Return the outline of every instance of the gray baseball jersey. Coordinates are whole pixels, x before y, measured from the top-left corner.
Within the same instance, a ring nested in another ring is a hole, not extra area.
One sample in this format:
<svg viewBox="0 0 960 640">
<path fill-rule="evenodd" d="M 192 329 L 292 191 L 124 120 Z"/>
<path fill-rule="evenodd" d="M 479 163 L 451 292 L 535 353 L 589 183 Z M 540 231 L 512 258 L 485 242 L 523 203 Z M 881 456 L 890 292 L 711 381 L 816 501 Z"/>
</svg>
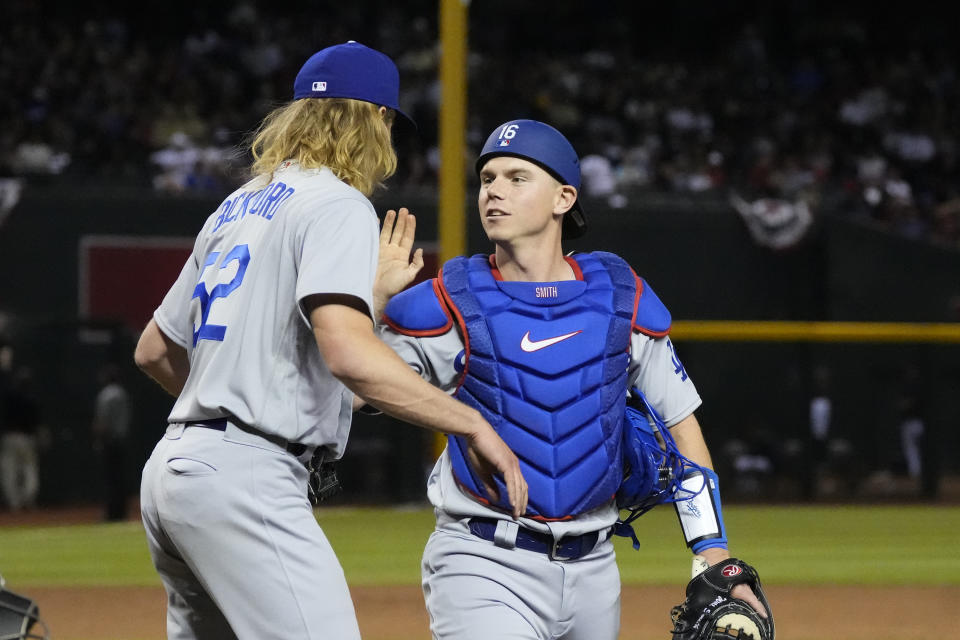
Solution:
<svg viewBox="0 0 960 640">
<path fill-rule="evenodd" d="M 426 544 L 422 561 L 422 584 L 434 638 L 462 640 L 491 637 L 580 640 L 615 640 L 619 634 L 620 582 L 610 531 L 619 514 L 614 501 L 565 521 L 546 522 L 521 517 L 519 527 L 550 534 L 554 540 L 600 531 L 595 548 L 574 562 L 554 561 L 544 553 L 517 546 L 518 526 L 506 516 L 467 496 L 455 479 L 447 448 L 436 463 L 428 481 L 428 495 L 437 515 L 437 527 Z M 628 385 L 638 387 L 670 427 L 691 414 L 702 403 L 698 393 L 676 355 L 669 338 L 652 338 L 637 332 L 632 333 Z M 451 393 L 459 376 L 454 362 L 463 356 L 464 345 L 456 327 L 435 338 L 403 335 L 383 325 L 380 337 L 428 381 Z M 497 521 L 494 543 L 471 534 L 471 521 L 478 518 Z"/>
<path fill-rule="evenodd" d="M 162 331 L 190 353 L 190 375 L 168 418 L 172 423 L 231 415 L 263 432 L 308 445 L 325 445 L 340 453 L 349 433 L 352 394 L 330 374 L 318 351 L 308 320 L 298 303 L 310 294 L 325 293 L 349 294 L 360 299 L 372 310 L 372 285 L 377 263 L 379 222 L 370 202 L 359 192 L 337 179 L 328 169 L 303 170 L 291 162 L 281 166 L 268 186 L 253 181 L 232 194 L 208 219 L 196 240 L 193 254 L 153 317 Z"/>
<path fill-rule="evenodd" d="M 206 222 L 196 240 L 194 252 L 153 317 L 161 331 L 187 351 L 190 361 L 189 377 L 169 416 L 170 425 L 143 469 L 141 508 L 151 556 L 169 595 L 167 617 L 169 638 L 359 638 L 358 624 L 343 571 L 307 500 L 307 472 L 303 462 L 267 434 L 311 446 L 324 445 L 340 455 L 349 434 L 352 395 L 333 377 L 323 360 L 300 304 L 307 295 L 329 293 L 353 295 L 372 309 L 372 288 L 378 257 L 378 220 L 368 199 L 326 170 L 306 170 L 288 161 L 268 180 L 255 180 L 230 195 Z M 191 424 L 226 417 L 216 429 Z"/>
</svg>

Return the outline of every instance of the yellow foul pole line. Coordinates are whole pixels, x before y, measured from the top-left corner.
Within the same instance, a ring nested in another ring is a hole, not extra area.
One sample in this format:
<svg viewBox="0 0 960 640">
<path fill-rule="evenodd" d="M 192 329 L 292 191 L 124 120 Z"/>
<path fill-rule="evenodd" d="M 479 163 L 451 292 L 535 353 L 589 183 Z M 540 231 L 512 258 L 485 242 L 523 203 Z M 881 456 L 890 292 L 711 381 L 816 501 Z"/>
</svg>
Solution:
<svg viewBox="0 0 960 640">
<path fill-rule="evenodd" d="M 439 117 L 439 146 L 440 150 L 438 219 L 439 264 L 466 252 L 465 181 L 465 148 L 467 96 L 467 19 L 469 0 L 439 0 L 439 25 L 441 50 L 439 76 L 441 87 L 441 101 Z M 439 456 L 447 442 L 443 434 L 436 434 L 433 443 L 433 453 L 435 457 Z"/>
<path fill-rule="evenodd" d="M 440 0 L 440 36 L 441 48 L 440 65 L 441 101 L 439 119 L 439 137 L 440 157 L 439 180 L 439 256 L 441 263 L 466 252 L 465 185 L 464 157 L 465 148 L 467 93 L 467 9 L 469 2 L 465 0 Z"/>
<path fill-rule="evenodd" d="M 671 330 L 671 336 L 684 341 L 707 341 L 830 342 L 943 343 L 960 343 L 960 323 L 855 322 L 753 321 L 675 321 Z"/>
</svg>

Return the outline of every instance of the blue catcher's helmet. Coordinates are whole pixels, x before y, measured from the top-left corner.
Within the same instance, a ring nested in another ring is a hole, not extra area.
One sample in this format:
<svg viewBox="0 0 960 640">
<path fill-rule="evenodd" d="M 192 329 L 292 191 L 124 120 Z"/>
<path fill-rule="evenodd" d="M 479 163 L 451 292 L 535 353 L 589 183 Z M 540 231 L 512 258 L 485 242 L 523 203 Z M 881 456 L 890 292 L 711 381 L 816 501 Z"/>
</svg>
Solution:
<svg viewBox="0 0 960 640">
<path fill-rule="evenodd" d="M 541 167 L 561 183 L 574 187 L 579 193 L 581 186 L 580 160 L 575 149 L 563 134 L 553 127 L 540 121 L 521 119 L 506 122 L 497 127 L 488 137 L 476 161 L 475 168 L 478 175 L 488 160 L 498 156 L 514 156 L 533 162 Z M 562 231 L 564 239 L 581 237 L 586 231 L 587 225 L 581 202 L 578 197 L 571 209 L 564 214 Z"/>
<path fill-rule="evenodd" d="M 618 521 L 615 534 L 633 537 L 635 548 L 639 545 L 630 523 L 657 505 L 691 499 L 702 491 L 705 483 L 697 490 L 692 492 L 681 485 L 683 479 L 691 470 L 703 470 L 700 466 L 681 454 L 668 428 L 640 391 L 635 386 L 631 391 L 631 398 L 626 407 L 623 429 L 623 440 L 624 478 L 616 494 L 617 507 L 630 513 Z"/>
</svg>

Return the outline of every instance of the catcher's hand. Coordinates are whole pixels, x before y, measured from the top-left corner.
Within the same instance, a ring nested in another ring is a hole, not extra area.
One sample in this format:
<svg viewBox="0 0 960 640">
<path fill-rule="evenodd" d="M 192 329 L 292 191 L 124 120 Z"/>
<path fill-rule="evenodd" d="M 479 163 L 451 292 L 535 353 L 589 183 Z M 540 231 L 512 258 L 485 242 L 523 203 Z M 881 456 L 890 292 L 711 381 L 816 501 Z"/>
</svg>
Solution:
<svg viewBox="0 0 960 640">
<path fill-rule="evenodd" d="M 672 608 L 671 615 L 673 623 L 673 640 L 775 640 L 775 630 L 772 612 L 762 589 L 757 572 L 753 567 L 736 558 L 730 558 L 716 564 L 694 577 L 687 585 L 685 602 Z M 740 584 L 748 584 L 766 610 L 768 617 L 764 618 L 746 602 L 731 596 L 731 589 Z"/>
</svg>

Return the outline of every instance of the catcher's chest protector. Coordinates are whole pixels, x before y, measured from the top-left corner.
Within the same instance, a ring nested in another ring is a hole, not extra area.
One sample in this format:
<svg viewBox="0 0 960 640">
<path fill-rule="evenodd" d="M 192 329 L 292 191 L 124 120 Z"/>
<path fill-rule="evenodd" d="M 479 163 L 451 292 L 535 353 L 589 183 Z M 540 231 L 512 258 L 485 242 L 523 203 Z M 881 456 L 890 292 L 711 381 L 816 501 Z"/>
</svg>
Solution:
<svg viewBox="0 0 960 640">
<path fill-rule="evenodd" d="M 626 262 L 611 253 L 576 254 L 574 268 L 582 273 L 582 280 L 553 282 L 504 282 L 496 279 L 486 256 L 453 259 L 444 265 L 441 276 L 443 294 L 465 332 L 466 352 L 464 372 L 455 397 L 479 411 L 517 455 L 529 487 L 528 515 L 554 519 L 579 514 L 601 505 L 613 496 L 622 480 L 621 435 L 629 358 L 628 353 L 637 288 L 636 279 Z M 449 449 L 455 475 L 464 488 L 483 499 L 507 509 L 506 489 L 499 485 L 501 499 L 497 504 L 478 481 L 465 459 L 467 446 L 462 437 L 449 437 Z"/>
</svg>

